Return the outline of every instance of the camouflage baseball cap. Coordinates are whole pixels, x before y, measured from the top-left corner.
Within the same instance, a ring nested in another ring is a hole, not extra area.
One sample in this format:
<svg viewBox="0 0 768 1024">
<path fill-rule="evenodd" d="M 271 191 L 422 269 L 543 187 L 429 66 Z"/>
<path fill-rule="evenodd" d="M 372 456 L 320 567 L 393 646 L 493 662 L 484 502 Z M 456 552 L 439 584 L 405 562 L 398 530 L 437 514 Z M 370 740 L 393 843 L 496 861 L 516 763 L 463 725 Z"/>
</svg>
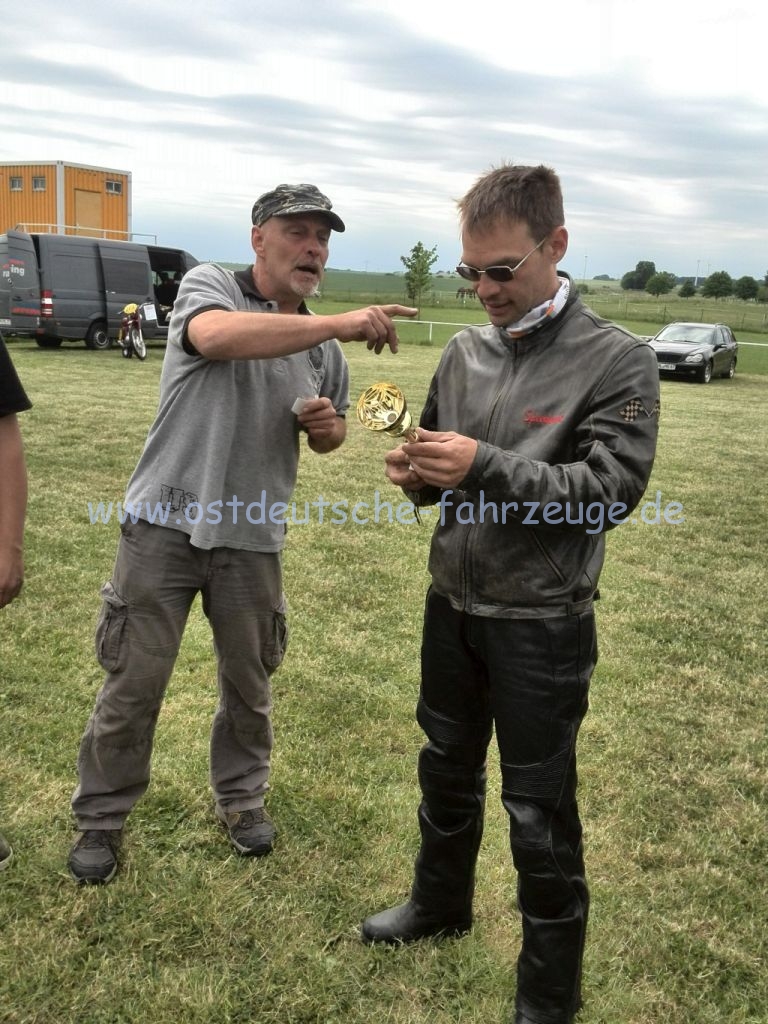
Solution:
<svg viewBox="0 0 768 1024">
<path fill-rule="evenodd" d="M 296 185 L 280 184 L 273 190 L 263 194 L 256 201 L 252 209 L 252 223 L 259 227 L 271 217 L 307 213 L 318 213 L 327 216 L 333 229 L 339 232 L 345 232 L 345 224 L 338 215 L 332 211 L 332 203 L 315 185 L 305 183 Z"/>
</svg>

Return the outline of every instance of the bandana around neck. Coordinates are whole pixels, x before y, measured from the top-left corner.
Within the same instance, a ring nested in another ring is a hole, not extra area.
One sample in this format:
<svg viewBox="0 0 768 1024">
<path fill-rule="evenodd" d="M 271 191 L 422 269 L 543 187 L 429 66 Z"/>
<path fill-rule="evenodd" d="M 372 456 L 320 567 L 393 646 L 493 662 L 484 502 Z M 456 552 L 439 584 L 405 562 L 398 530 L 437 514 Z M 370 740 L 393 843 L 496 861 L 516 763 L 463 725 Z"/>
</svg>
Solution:
<svg viewBox="0 0 768 1024">
<path fill-rule="evenodd" d="M 557 315 L 563 308 L 568 298 L 570 287 L 570 280 L 561 276 L 559 288 L 554 297 L 533 308 L 520 320 L 501 329 L 508 338 L 518 338 L 530 333 L 540 327 L 543 323 Z"/>
</svg>

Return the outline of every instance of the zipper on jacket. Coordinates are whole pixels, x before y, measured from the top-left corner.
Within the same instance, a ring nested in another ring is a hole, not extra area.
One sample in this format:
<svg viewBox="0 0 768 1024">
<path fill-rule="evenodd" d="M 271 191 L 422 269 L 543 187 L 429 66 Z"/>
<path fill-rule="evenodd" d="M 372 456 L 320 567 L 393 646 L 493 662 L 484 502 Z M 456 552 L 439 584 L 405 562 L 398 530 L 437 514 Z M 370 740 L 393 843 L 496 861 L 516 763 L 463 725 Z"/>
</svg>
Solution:
<svg viewBox="0 0 768 1024">
<path fill-rule="evenodd" d="M 510 381 L 514 374 L 515 366 L 518 360 L 517 346 L 509 347 L 504 347 L 509 356 L 509 360 L 504 377 L 496 392 L 490 406 L 483 433 L 479 439 L 490 443 L 490 436 L 495 414 Z M 469 581 L 470 551 L 470 544 L 477 525 L 473 522 L 467 526 L 462 548 L 460 561 L 461 567 L 461 584 L 462 606 L 467 609 L 467 600 L 472 588 Z"/>
</svg>

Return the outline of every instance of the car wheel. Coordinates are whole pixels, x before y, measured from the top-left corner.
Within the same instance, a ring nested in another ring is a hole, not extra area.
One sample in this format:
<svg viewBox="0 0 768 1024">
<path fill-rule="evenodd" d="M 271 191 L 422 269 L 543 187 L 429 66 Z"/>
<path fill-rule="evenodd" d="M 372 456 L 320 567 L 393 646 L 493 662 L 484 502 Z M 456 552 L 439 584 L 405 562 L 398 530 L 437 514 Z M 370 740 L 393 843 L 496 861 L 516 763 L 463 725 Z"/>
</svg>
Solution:
<svg viewBox="0 0 768 1024">
<path fill-rule="evenodd" d="M 699 381 L 704 384 L 708 384 L 712 378 L 712 362 L 708 361 L 702 368 L 699 373 Z"/>
<path fill-rule="evenodd" d="M 733 358 L 725 372 L 721 376 L 728 379 L 733 379 L 736 369 L 736 360 L 737 359 Z"/>
<path fill-rule="evenodd" d="M 112 339 L 110 338 L 106 324 L 102 322 L 97 322 L 90 327 L 87 333 L 85 341 L 86 347 L 93 350 L 105 350 L 111 348 L 112 344 Z"/>
</svg>

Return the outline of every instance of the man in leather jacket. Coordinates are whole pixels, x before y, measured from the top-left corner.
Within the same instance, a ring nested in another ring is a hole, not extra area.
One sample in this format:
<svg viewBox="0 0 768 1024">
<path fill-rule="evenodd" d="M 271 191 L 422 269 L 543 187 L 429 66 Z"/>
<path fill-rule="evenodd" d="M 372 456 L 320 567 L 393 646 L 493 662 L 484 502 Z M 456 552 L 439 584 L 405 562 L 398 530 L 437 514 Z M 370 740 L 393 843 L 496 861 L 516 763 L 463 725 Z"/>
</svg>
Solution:
<svg viewBox="0 0 768 1024">
<path fill-rule="evenodd" d="M 581 1004 L 581 969 L 589 901 L 576 796 L 576 742 L 597 657 L 593 607 L 605 549 L 605 531 L 628 517 L 643 495 L 654 462 L 659 412 L 657 361 L 646 343 L 585 308 L 568 277 L 556 270 L 568 245 L 559 178 L 550 168 L 503 165 L 482 176 L 459 203 L 463 252 L 459 273 L 473 283 L 491 324 L 464 329 L 448 344 L 432 379 L 416 440 L 387 453 L 387 476 L 436 522 L 429 563 L 432 582 L 426 601 L 422 648 L 422 680 L 416 716 L 428 739 L 419 756 L 421 843 L 410 900 L 363 922 L 364 941 L 396 943 L 467 932 L 471 926 L 475 865 L 483 828 L 487 749 L 494 726 L 501 760 L 502 802 L 508 814 L 523 936 L 518 965 L 514 1024 L 571 1024 Z"/>
</svg>

